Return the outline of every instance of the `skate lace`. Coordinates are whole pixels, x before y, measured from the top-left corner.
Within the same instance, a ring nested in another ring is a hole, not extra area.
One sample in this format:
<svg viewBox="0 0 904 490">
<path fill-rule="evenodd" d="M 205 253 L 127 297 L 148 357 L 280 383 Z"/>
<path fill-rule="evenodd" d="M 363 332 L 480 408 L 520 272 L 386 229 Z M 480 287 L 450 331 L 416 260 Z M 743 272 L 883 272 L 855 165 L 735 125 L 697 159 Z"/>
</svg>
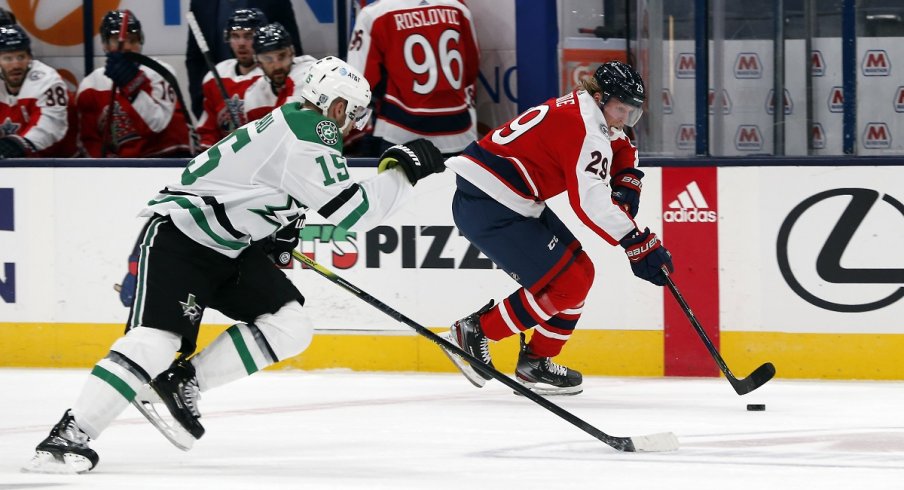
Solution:
<svg viewBox="0 0 904 490">
<path fill-rule="evenodd" d="M 488 338 L 484 336 L 481 338 L 479 347 L 481 359 L 483 363 L 489 365 L 491 361 L 491 358 L 488 346 Z"/>
<path fill-rule="evenodd" d="M 80 429 L 76 423 L 75 419 L 73 417 L 63 430 L 61 435 L 67 440 L 76 444 L 83 445 L 87 444 L 90 440 L 89 436 Z"/>
<path fill-rule="evenodd" d="M 184 383 L 183 388 L 183 394 L 184 404 L 195 417 L 200 417 L 200 413 L 197 407 L 197 401 L 200 400 L 200 391 L 197 379 L 193 378 Z"/>
<path fill-rule="evenodd" d="M 550 359 L 547 359 L 546 363 L 547 365 L 547 370 L 553 374 L 560 376 L 567 376 L 568 368 L 557 364 Z"/>
</svg>

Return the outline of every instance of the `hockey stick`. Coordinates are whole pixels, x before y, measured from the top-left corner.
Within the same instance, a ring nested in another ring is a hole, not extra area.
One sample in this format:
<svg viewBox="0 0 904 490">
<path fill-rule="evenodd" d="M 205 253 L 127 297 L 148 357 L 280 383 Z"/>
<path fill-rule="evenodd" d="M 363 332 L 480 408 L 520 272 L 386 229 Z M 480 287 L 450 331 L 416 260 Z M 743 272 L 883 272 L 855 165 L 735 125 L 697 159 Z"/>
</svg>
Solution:
<svg viewBox="0 0 904 490">
<path fill-rule="evenodd" d="M 230 98 L 227 92 L 224 84 L 210 56 L 209 48 L 202 32 L 192 11 L 189 10 L 186 14 L 186 20 L 207 65 L 213 77 L 222 97 L 228 113 L 231 125 L 229 130 L 233 131 L 241 126 L 240 119 L 238 115 L 229 103 Z"/>
<path fill-rule="evenodd" d="M 189 150 L 192 155 L 197 154 L 198 144 L 198 137 L 195 129 L 196 125 L 193 114 L 187 108 L 178 81 L 173 73 L 157 61 L 140 53 L 132 52 L 127 52 L 122 56 L 126 59 L 137 63 L 150 69 L 161 76 L 173 89 L 179 103 L 181 112 L 187 126 L 189 146 Z"/>
<path fill-rule="evenodd" d="M 774 365 L 770 362 L 765 363 L 753 371 L 747 378 L 739 379 L 734 376 L 702 326 L 697 320 L 691 309 L 679 291 L 676 285 L 670 276 L 667 268 L 663 265 L 662 270 L 666 279 L 666 284 L 713 358 L 738 395 L 744 395 L 758 388 L 773 378 L 776 372 Z"/>
<path fill-rule="evenodd" d="M 451 351 L 468 361 L 474 368 L 499 381 L 515 391 L 608 445 L 620 451 L 629 452 L 647 452 L 672 451 L 678 448 L 677 436 L 670 432 L 633 437 L 618 437 L 607 434 L 494 369 L 489 367 L 457 346 L 410 319 L 384 303 L 346 281 L 297 250 L 293 250 L 291 255 L 324 277 L 396 320 L 407 325 L 423 336 L 445 349 Z"/>
<path fill-rule="evenodd" d="M 101 158 L 106 158 L 109 146 L 112 142 L 112 122 L 114 114 L 115 104 L 118 86 L 114 83 L 111 88 L 111 96 L 108 104 L 107 117 L 104 123 L 104 129 L 102 141 L 102 147 Z M 129 10 L 124 10 L 121 22 L 120 30 L 118 36 L 117 52 L 121 53 L 126 38 L 128 26 Z"/>
</svg>

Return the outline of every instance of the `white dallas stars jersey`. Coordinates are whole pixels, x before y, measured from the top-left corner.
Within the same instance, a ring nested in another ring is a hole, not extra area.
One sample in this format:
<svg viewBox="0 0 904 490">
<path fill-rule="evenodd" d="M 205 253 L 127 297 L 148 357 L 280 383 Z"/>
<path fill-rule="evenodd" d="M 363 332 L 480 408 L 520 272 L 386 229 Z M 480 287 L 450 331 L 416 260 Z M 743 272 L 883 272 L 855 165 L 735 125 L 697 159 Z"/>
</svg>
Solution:
<svg viewBox="0 0 904 490">
<path fill-rule="evenodd" d="M 288 103 L 257 121 L 246 124 L 189 162 L 178 182 L 169 185 L 142 210 L 141 216 L 168 215 L 182 232 L 197 242 L 230 257 L 236 257 L 252 242 L 270 235 L 309 209 L 315 210 L 327 220 L 344 229 L 366 230 L 375 226 L 404 202 L 411 193 L 412 187 L 401 170 L 389 170 L 360 182 L 351 179 L 342 152 L 342 136 L 335 122 L 314 111 L 303 109 L 300 103 Z"/>
<path fill-rule="evenodd" d="M 248 119 L 252 121 L 260 118 L 275 108 L 280 106 L 288 101 L 296 101 L 301 100 L 300 89 L 310 68 L 317 59 L 307 55 L 302 55 L 294 58 L 289 74 L 283 87 L 278 93 L 274 93 L 269 78 L 265 75 L 255 80 L 245 92 L 244 101 L 245 113 Z"/>
<path fill-rule="evenodd" d="M 0 136 L 17 135 L 25 138 L 32 146 L 29 150 L 38 151 L 46 149 L 63 138 L 66 134 L 69 126 L 67 119 L 67 107 L 69 100 L 66 84 L 55 69 L 37 60 L 32 60 L 31 66 L 26 75 L 18 94 L 10 94 L 5 83 L 0 83 Z"/>
</svg>

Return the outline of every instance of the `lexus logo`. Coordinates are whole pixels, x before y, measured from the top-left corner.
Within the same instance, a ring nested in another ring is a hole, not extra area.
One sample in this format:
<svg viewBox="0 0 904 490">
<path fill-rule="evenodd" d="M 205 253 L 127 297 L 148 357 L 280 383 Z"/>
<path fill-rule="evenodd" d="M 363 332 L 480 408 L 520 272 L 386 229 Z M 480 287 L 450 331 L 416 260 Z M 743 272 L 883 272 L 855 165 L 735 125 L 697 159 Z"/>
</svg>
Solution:
<svg viewBox="0 0 904 490">
<path fill-rule="evenodd" d="M 779 230 L 777 242 L 777 258 L 780 271 L 785 280 L 794 292 L 808 302 L 823 309 L 840 312 L 865 312 L 879 309 L 892 304 L 904 297 L 904 269 L 886 268 L 867 268 L 857 269 L 842 267 L 841 260 L 856 231 L 880 197 L 879 192 L 871 189 L 855 188 L 841 188 L 821 192 L 806 199 L 795 207 L 788 215 Z M 803 286 L 794 275 L 789 259 L 788 248 L 789 237 L 794 226 L 806 211 L 822 201 L 838 196 L 850 196 L 851 200 L 832 229 L 815 261 L 817 275 L 825 282 L 837 284 L 891 284 L 899 286 L 886 297 L 874 301 L 856 304 L 846 304 L 829 301 L 820 297 Z M 904 204 L 887 194 L 881 196 L 884 205 L 891 205 L 904 219 Z M 902 253 L 899 244 L 888 244 L 884 249 L 885 253 Z M 870 250 L 862 250 L 859 255 L 871 254 Z M 888 226 L 902 226 L 900 222 Z"/>
</svg>

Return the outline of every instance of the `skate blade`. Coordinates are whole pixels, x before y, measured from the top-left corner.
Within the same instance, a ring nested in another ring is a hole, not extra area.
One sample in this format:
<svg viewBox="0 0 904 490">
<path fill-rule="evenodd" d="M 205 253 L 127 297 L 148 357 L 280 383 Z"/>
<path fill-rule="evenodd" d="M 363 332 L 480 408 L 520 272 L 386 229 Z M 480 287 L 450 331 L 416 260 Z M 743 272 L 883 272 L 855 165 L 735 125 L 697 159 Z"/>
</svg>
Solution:
<svg viewBox="0 0 904 490">
<path fill-rule="evenodd" d="M 24 472 L 32 473 L 55 474 L 75 474 L 87 472 L 93 468 L 91 461 L 87 458 L 74 454 L 64 454 L 63 461 L 59 460 L 50 453 L 45 451 L 36 451 L 35 456 L 25 465 L 20 469 Z"/>
<path fill-rule="evenodd" d="M 170 415 L 169 411 L 158 395 L 149 384 L 145 384 L 139 391 L 132 403 L 141 414 L 156 428 L 175 446 L 184 451 L 189 451 L 196 440 L 189 432 Z"/>
<path fill-rule="evenodd" d="M 485 386 L 487 380 L 485 379 L 472 368 L 469 363 L 457 355 L 444 348 L 441 349 L 468 381 L 476 387 L 481 388 Z M 447 331 L 446 333 L 439 334 L 439 336 L 454 344 L 451 337 L 451 333 Z"/>
<path fill-rule="evenodd" d="M 516 378 L 521 385 L 535 393 L 542 396 L 573 396 L 582 393 L 583 389 L 581 385 L 573 387 L 562 388 L 558 387 L 540 385 L 523 381 L 519 378 Z M 520 396 L 525 396 L 523 394 L 517 391 L 513 391 L 514 394 Z"/>
</svg>

